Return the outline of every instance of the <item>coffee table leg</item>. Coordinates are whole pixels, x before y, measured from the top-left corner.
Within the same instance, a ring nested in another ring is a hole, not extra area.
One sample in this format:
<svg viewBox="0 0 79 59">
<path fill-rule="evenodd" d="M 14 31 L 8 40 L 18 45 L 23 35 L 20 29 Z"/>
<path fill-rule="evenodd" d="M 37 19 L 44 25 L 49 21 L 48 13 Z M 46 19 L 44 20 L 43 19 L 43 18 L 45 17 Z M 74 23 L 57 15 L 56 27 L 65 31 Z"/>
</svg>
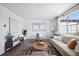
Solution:
<svg viewBox="0 0 79 59">
<path fill-rule="evenodd" d="M 33 50 L 29 50 L 28 54 L 31 55 L 32 51 Z"/>
<path fill-rule="evenodd" d="M 47 50 L 48 54 L 50 54 L 50 49 Z"/>
</svg>

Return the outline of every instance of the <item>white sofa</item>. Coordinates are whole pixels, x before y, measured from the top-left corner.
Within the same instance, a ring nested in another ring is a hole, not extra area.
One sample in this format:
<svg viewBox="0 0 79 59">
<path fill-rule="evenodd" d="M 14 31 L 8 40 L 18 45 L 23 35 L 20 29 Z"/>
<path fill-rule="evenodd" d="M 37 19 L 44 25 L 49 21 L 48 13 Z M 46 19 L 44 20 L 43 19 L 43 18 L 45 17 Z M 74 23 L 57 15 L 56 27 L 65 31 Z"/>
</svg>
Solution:
<svg viewBox="0 0 79 59">
<path fill-rule="evenodd" d="M 14 37 L 13 40 L 13 47 L 14 47 L 20 43 L 20 41 L 18 37 Z"/>
<path fill-rule="evenodd" d="M 63 43 L 61 40 L 61 38 L 57 37 L 58 38 L 54 37 L 53 40 L 52 38 L 50 42 L 54 45 L 53 46 L 62 54 L 60 55 L 67 56 L 76 56 L 76 54 L 75 50 L 69 49 L 67 45 L 68 44 Z"/>
</svg>

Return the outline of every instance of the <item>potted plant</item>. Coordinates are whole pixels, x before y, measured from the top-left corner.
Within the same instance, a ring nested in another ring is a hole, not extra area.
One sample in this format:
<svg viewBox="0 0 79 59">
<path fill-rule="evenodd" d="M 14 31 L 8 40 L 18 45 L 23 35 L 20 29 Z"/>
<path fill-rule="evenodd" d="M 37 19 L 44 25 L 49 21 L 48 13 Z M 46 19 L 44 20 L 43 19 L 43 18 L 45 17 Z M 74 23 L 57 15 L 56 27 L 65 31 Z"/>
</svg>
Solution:
<svg viewBox="0 0 79 59">
<path fill-rule="evenodd" d="M 6 42 L 10 41 L 10 42 L 14 41 L 12 40 L 14 36 L 9 33 L 8 33 L 6 37 L 5 35 L 6 41 Z"/>
</svg>

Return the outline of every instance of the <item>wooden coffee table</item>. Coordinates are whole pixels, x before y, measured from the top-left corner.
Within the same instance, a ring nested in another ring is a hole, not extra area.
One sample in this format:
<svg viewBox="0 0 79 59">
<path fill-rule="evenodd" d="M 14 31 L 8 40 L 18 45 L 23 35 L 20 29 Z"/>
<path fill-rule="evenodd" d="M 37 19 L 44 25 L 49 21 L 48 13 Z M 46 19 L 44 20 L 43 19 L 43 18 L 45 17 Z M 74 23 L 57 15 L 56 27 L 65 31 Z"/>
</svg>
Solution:
<svg viewBox="0 0 79 59">
<path fill-rule="evenodd" d="M 33 47 L 38 50 L 43 50 L 48 48 L 48 43 L 46 42 L 38 42 L 40 43 L 36 42 L 33 44 Z"/>
<path fill-rule="evenodd" d="M 34 43 L 33 43 L 32 47 L 29 48 L 30 53 L 28 54 L 30 54 L 35 51 L 47 51 L 48 53 L 48 43 L 46 42 L 38 42 L 40 43 L 36 42 Z"/>
</svg>

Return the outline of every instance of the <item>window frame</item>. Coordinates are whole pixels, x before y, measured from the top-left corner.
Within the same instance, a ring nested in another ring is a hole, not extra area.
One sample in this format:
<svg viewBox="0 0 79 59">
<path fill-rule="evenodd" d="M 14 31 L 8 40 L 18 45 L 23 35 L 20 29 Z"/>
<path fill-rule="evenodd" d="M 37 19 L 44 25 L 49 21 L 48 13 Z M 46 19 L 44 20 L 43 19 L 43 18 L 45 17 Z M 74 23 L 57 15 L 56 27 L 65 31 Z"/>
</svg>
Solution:
<svg viewBox="0 0 79 59">
<path fill-rule="evenodd" d="M 62 25 L 67 27 L 66 32 L 68 32 L 65 34 L 70 34 L 69 32 L 71 31 L 71 35 L 72 34 L 76 34 L 79 35 L 78 32 L 79 34 L 79 19 L 73 19 L 75 21 L 72 21 L 72 19 L 69 19 L 67 18 L 70 16 L 67 16 L 66 20 L 60 20 L 60 22 L 65 22 L 68 24 L 66 25 Z M 75 13 L 79 12 L 79 9 L 78 11 L 72 13 L 74 16 L 74 13 Z M 71 22 L 73 23 L 69 24 L 69 20 L 71 20 Z M 75 26 L 75 31 L 74 29 L 73 31 L 73 26 Z M 68 27 L 71 26 L 71 27 L 70 31 Z M 63 33 L 65 33 L 64 30 Z M 75 33 L 72 32 L 74 31 Z M 75 22 L 77 23 L 74 23 Z M 61 24 L 62 23 L 60 23 L 60 24 Z"/>
</svg>

